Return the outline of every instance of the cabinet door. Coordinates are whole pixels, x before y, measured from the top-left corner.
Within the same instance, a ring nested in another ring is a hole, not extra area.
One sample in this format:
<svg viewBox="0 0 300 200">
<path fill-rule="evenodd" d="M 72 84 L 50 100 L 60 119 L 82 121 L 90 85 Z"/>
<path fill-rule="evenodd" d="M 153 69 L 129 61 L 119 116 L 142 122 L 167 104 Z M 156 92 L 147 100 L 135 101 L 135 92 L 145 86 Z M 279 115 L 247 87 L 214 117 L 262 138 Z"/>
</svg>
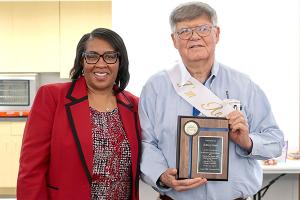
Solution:
<svg viewBox="0 0 300 200">
<path fill-rule="evenodd" d="M 11 57 L 12 59 L 12 18 L 11 14 L 12 10 L 12 5 L 9 3 L 2 3 L 4 2 L 0 3 L 0 24 L 1 30 L 0 45 L 0 53 L 1 57 L 0 62 L 0 70 L 1 72 L 9 69 L 12 67 Z"/>
<path fill-rule="evenodd" d="M 0 49 L 1 56 L 0 63 L 0 72 L 59 72 L 59 2 L 0 2 L 0 15 L 1 35 L 0 40 L 1 44 Z"/>
<path fill-rule="evenodd" d="M 25 122 L 0 122 L 0 156 L 1 160 L 0 171 L 0 188 L 15 188 L 16 186 L 17 177 L 19 165 L 19 159 L 21 147 L 22 137 L 25 125 Z"/>
<path fill-rule="evenodd" d="M 78 43 L 80 39 L 84 34 L 92 31 L 93 29 L 101 27 L 107 28 L 111 28 L 112 24 L 111 1 L 99 1 L 79 2 L 74 2 L 60 2 L 60 51 L 61 49 L 60 58 L 61 74 L 61 78 L 69 78 L 69 73 L 73 65 L 76 53 L 76 48 Z"/>
</svg>

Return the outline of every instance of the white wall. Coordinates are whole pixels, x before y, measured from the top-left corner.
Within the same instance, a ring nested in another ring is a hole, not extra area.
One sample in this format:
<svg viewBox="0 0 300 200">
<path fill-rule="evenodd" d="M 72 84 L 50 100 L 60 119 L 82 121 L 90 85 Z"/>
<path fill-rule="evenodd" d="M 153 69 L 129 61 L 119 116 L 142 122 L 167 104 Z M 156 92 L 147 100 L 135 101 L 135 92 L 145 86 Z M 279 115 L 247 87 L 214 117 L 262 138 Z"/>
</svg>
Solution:
<svg viewBox="0 0 300 200">
<path fill-rule="evenodd" d="M 219 25 L 221 29 L 220 41 L 217 48 L 217 60 L 223 63 L 239 70 L 249 75 L 266 93 L 270 102 L 276 119 L 289 142 L 289 151 L 298 150 L 299 134 L 299 29 L 300 24 L 299 19 L 299 15 L 300 5 L 298 0 L 246 0 L 242 1 L 238 0 L 205 0 L 216 9 L 219 19 Z M 113 0 L 113 8 L 112 12 L 113 22 L 113 29 L 122 36 L 127 46 L 129 55 L 131 79 L 127 89 L 138 95 L 140 94 L 142 87 L 148 78 L 153 74 L 158 71 L 168 68 L 168 64 L 178 57 L 171 40 L 168 19 L 170 13 L 172 9 L 185 0 Z"/>
</svg>

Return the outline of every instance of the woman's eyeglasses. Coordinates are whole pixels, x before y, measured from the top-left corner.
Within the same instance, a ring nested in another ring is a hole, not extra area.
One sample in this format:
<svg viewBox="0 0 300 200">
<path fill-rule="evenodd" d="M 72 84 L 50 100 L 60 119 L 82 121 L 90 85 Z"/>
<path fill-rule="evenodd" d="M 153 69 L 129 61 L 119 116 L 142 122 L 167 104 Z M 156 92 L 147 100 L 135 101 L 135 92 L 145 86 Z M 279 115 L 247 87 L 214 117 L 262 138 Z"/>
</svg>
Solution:
<svg viewBox="0 0 300 200">
<path fill-rule="evenodd" d="M 87 64 L 95 64 L 100 60 L 101 56 L 105 62 L 105 63 L 110 64 L 115 64 L 117 61 L 119 57 L 119 52 L 112 51 L 108 51 L 106 52 L 105 52 L 101 55 L 95 52 L 83 52 L 82 56 L 84 57 Z"/>
</svg>

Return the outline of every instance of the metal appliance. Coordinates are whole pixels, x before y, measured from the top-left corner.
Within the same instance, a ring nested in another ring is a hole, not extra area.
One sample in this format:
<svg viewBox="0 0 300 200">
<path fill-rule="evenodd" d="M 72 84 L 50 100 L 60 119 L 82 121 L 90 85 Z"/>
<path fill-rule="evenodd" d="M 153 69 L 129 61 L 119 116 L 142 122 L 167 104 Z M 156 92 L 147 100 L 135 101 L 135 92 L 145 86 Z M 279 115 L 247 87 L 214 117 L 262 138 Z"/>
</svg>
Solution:
<svg viewBox="0 0 300 200">
<path fill-rule="evenodd" d="M 38 81 L 38 74 L 34 73 L 26 74 L 21 74 L 0 74 L 0 117 L 6 117 L 14 116 L 12 117 L 23 116 L 27 116 L 29 112 L 33 102 L 35 95 L 37 91 Z"/>
</svg>

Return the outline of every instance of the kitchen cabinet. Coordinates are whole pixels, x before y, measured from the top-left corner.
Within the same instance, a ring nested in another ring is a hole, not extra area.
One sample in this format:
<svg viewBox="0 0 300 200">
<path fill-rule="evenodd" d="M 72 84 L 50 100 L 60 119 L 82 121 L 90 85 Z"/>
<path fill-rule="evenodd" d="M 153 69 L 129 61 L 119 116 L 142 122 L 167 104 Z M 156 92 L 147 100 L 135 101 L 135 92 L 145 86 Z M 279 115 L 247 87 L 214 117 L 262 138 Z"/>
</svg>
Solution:
<svg viewBox="0 0 300 200">
<path fill-rule="evenodd" d="M 23 133 L 26 121 L 13 122 L 15 121 L 0 121 L 0 157 L 1 161 L 0 170 L 0 195 L 15 195 L 15 190 L 16 184 L 19 165 L 19 159 L 21 147 Z"/>
<path fill-rule="evenodd" d="M 61 78 L 68 78 L 70 70 L 73 66 L 76 53 L 76 48 L 78 43 L 80 39 L 84 34 L 92 31 L 93 29 L 101 27 L 107 28 L 111 28 L 112 24 L 111 13 L 111 1 L 103 1 L 81 2 L 64 2 L 60 2 L 60 62 L 61 66 L 60 73 Z"/>
<path fill-rule="evenodd" d="M 59 71 L 59 2 L 0 2 L 0 23 L 1 27 L 0 40 L 1 45 L 0 50 L 1 59 L 0 60 L 0 72 L 52 72 Z"/>
<path fill-rule="evenodd" d="M 82 35 L 98 27 L 102 27 L 111 28 L 112 21 L 111 16 L 111 1 L 96 0 L 90 1 L 72 1 L 68 0 L 60 1 L 8 1 L 4 2 L 0 0 L 0 25 L 1 29 L 0 36 L 0 53 L 1 57 L 0 62 L 0 72 L 60 72 L 62 78 L 68 78 L 70 69 L 73 67 L 77 44 Z"/>
<path fill-rule="evenodd" d="M 1 57 L 0 62 L 0 71 L 2 71 L 6 69 L 11 68 L 12 65 L 10 61 L 12 56 L 13 49 L 12 42 L 12 28 L 11 5 L 7 3 L 1 3 L 0 10 L 0 25 L 1 29 L 0 38 L 0 45 L 1 43 L 0 49 L 0 53 Z"/>
</svg>

